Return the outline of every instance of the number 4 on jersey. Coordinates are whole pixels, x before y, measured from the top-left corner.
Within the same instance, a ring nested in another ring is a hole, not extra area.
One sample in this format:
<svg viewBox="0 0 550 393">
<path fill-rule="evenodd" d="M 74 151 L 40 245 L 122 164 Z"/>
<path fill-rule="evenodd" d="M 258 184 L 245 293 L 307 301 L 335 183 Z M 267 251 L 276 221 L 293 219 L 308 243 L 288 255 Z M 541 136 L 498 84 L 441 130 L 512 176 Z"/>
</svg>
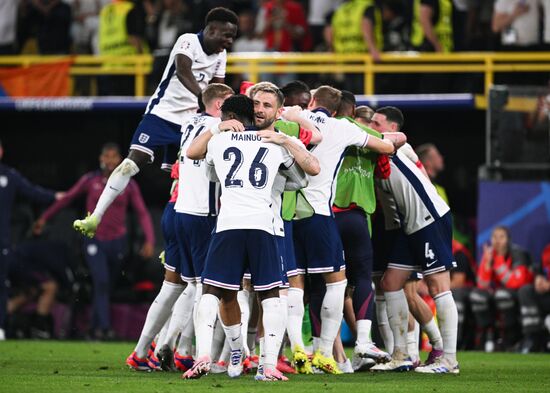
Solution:
<svg viewBox="0 0 550 393">
<path fill-rule="evenodd" d="M 430 247 L 429 242 L 426 242 L 425 245 L 425 258 L 433 260 L 435 257 L 435 255 L 433 251 Z"/>
</svg>

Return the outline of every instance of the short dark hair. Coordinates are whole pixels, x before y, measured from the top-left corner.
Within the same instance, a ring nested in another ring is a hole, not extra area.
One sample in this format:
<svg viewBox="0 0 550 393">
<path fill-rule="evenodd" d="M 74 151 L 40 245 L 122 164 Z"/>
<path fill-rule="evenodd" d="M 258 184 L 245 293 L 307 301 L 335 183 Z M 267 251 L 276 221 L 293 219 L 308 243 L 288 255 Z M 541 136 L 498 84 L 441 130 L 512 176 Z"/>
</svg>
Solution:
<svg viewBox="0 0 550 393">
<path fill-rule="evenodd" d="M 223 7 L 216 7 L 209 11 L 205 19 L 205 26 L 212 22 L 219 22 L 224 23 L 228 22 L 235 25 L 238 25 L 238 16 L 232 11 L 227 8 Z"/>
<path fill-rule="evenodd" d="M 105 153 L 107 151 L 112 150 L 116 151 L 120 156 L 121 154 L 121 153 L 119 145 L 113 142 L 108 142 L 104 144 L 103 145 L 101 149 L 101 154 Z"/>
<path fill-rule="evenodd" d="M 340 104 L 338 108 L 337 116 L 348 116 L 353 117 L 355 112 L 355 107 L 356 101 L 355 96 L 352 92 L 345 90 L 340 91 L 342 94 Z"/>
<path fill-rule="evenodd" d="M 280 89 L 285 97 L 285 98 L 293 95 L 305 93 L 310 94 L 310 89 L 308 85 L 304 82 L 299 80 L 289 82 Z"/>
<path fill-rule="evenodd" d="M 420 161 L 423 162 L 424 160 L 432 149 L 436 149 L 436 146 L 432 143 L 426 143 L 416 147 L 415 151 L 418 156 Z"/>
<path fill-rule="evenodd" d="M 237 118 L 239 120 L 245 125 L 254 124 L 254 104 L 252 100 L 245 95 L 239 94 L 227 98 L 222 105 L 221 110 L 223 114 L 233 113 Z"/>
<path fill-rule="evenodd" d="M 398 130 L 401 130 L 404 124 L 404 117 L 400 109 L 397 108 L 392 106 L 388 106 L 380 108 L 375 111 L 380 114 L 385 115 L 387 120 L 396 123 L 398 126 Z"/>
</svg>

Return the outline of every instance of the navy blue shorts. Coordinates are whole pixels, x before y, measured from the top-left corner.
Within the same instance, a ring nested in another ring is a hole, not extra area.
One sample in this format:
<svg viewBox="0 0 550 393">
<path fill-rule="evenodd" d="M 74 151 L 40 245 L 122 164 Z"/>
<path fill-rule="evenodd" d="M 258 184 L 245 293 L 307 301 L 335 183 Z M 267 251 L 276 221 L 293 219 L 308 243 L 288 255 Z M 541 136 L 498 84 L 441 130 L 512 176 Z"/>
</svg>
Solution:
<svg viewBox="0 0 550 393">
<path fill-rule="evenodd" d="M 287 288 L 289 287 L 289 283 L 287 273 L 286 256 L 288 253 L 286 250 L 286 237 L 276 236 L 275 235 L 277 242 L 277 246 L 280 256 L 281 269 L 282 277 L 282 288 Z"/>
<path fill-rule="evenodd" d="M 311 217 L 299 220 L 293 221 L 295 255 L 298 273 L 303 274 L 307 273 L 311 274 L 322 273 L 337 272 L 345 269 L 345 263 L 343 257 L 343 248 L 336 223 L 334 217 L 315 214 Z"/>
<path fill-rule="evenodd" d="M 212 236 L 212 233 L 216 223 L 216 217 L 210 216 L 198 216 L 182 213 L 176 213 L 175 224 L 177 240 L 180 251 L 180 274 L 183 281 L 190 282 L 199 282 L 203 271 L 208 250 Z"/>
<path fill-rule="evenodd" d="M 163 237 L 165 242 L 164 253 L 165 257 L 164 264 L 165 269 L 172 272 L 180 273 L 180 253 L 177 241 L 175 223 L 175 219 L 176 213 L 174 209 L 175 202 L 168 202 L 161 218 L 161 226 Z"/>
<path fill-rule="evenodd" d="M 282 286 L 282 278 L 281 261 L 275 236 L 261 230 L 245 229 L 234 229 L 213 234 L 202 276 L 202 283 L 222 288 L 238 291 L 246 268 L 250 269 L 252 285 L 255 291 L 264 291 Z"/>
<path fill-rule="evenodd" d="M 457 266 L 452 253 L 452 223 L 451 214 L 447 213 L 442 217 L 426 227 L 410 235 L 406 235 L 402 230 L 396 231 L 391 248 L 389 252 L 388 267 L 401 270 L 422 271 L 424 275 L 428 275 L 452 269 Z"/>
<path fill-rule="evenodd" d="M 284 249 L 283 256 L 286 269 L 286 273 L 287 277 L 290 277 L 298 275 L 298 272 L 296 263 L 294 242 L 293 233 L 293 221 L 283 221 L 284 225 L 284 230 L 285 234 L 284 241 Z"/>
<path fill-rule="evenodd" d="M 181 141 L 181 125 L 170 122 L 152 114 L 145 114 L 138 126 L 132 138 L 130 149 L 138 150 L 151 156 L 151 163 L 154 159 L 154 153 L 157 148 L 164 147 L 171 145 L 179 145 Z M 173 154 L 176 150 L 165 148 L 164 153 L 165 153 L 163 166 L 166 164 L 173 164 L 177 157 Z M 174 156 L 170 157 L 170 152 Z"/>
</svg>

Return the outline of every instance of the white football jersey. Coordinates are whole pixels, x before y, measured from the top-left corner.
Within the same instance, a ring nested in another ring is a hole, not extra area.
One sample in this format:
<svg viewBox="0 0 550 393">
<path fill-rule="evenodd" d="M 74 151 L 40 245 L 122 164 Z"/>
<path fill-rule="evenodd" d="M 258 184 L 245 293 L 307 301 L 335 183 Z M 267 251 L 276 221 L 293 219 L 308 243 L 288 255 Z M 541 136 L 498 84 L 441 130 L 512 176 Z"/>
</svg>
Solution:
<svg viewBox="0 0 550 393">
<path fill-rule="evenodd" d="M 411 234 L 429 225 L 449 211 L 449 207 L 438 194 L 435 188 L 430 181 L 410 159 L 399 149 L 394 156 L 390 158 L 391 173 L 388 179 L 376 179 L 379 190 L 380 203 L 384 206 L 384 214 L 388 216 L 386 220 L 386 226 L 393 210 L 400 219 L 402 228 L 406 234 Z"/>
<path fill-rule="evenodd" d="M 206 114 L 191 116 L 182 126 L 182 133 L 179 168 L 178 197 L 174 208 L 177 212 L 195 215 L 205 216 L 210 215 L 217 215 L 219 202 L 219 185 L 213 182 L 209 181 L 206 175 L 206 166 L 204 160 L 191 160 L 186 157 L 186 151 L 194 139 L 201 134 L 220 122 L 220 119 Z"/>
<path fill-rule="evenodd" d="M 198 108 L 198 98 L 186 88 L 177 78 L 175 58 L 179 54 L 183 54 L 192 60 L 192 72 L 201 89 L 205 89 L 213 77 L 225 78 L 226 65 L 226 51 L 209 55 L 204 52 L 199 34 L 192 34 L 188 33 L 180 36 L 176 42 L 170 54 L 169 60 L 163 74 L 162 79 L 153 95 L 148 102 L 146 113 L 150 113 L 176 124 L 182 124 L 187 116 L 194 114 Z"/>
<path fill-rule="evenodd" d="M 221 206 L 216 227 L 216 232 L 234 229 L 253 229 L 262 230 L 274 235 L 274 216 L 272 206 L 272 190 L 275 179 L 280 167 L 289 168 L 294 164 L 294 159 L 285 148 L 275 144 L 262 142 L 256 131 L 239 132 L 224 132 L 213 136 L 208 145 L 206 160 L 207 165 L 213 166 L 222 187 Z"/>
<path fill-rule="evenodd" d="M 352 123 L 344 119 L 337 119 L 329 116 L 327 112 L 323 110 L 317 110 L 314 112 L 307 110 L 301 111 L 301 116 L 311 121 L 317 126 L 321 133 L 323 138 L 321 142 L 311 149 L 311 153 L 316 156 L 319 162 L 321 170 L 319 174 L 309 178 L 309 185 L 300 192 L 314 213 L 326 216 L 332 216 L 332 204 L 335 195 L 336 179 L 345 151 L 348 146 L 354 145 L 360 147 L 366 146 L 369 138 L 369 134 L 363 131 L 358 127 Z M 297 216 L 300 217 L 303 206 L 297 206 Z M 299 204 L 301 204 L 299 197 Z"/>
</svg>

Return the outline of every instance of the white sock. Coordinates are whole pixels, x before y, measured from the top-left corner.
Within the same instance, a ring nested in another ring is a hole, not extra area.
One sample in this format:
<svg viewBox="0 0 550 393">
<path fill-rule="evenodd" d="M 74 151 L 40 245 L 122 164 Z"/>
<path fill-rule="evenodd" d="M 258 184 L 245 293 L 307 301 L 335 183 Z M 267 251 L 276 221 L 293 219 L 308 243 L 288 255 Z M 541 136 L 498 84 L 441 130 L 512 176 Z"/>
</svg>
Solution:
<svg viewBox="0 0 550 393">
<path fill-rule="evenodd" d="M 387 311 L 386 303 L 385 299 L 383 295 L 378 295 L 375 297 L 376 309 L 376 315 L 378 324 L 379 332 L 384 343 L 385 348 L 388 353 L 393 353 L 394 342 L 393 338 L 393 334 L 389 325 Z"/>
<path fill-rule="evenodd" d="M 192 356 L 193 354 L 192 345 L 193 347 L 193 340 L 195 336 L 194 331 L 194 324 L 192 318 L 189 318 L 184 324 L 178 343 L 177 347 L 177 351 L 179 355 L 184 356 Z"/>
<path fill-rule="evenodd" d="M 193 311 L 193 320 L 196 327 L 196 322 L 198 310 L 198 305 L 202 296 L 202 283 L 198 282 L 194 284 L 196 288 L 195 293 L 195 299 Z"/>
<path fill-rule="evenodd" d="M 439 294 L 434 297 L 443 344 L 444 357 L 452 363 L 456 362 L 457 331 L 458 329 L 458 314 L 455 302 L 450 291 L 446 291 Z"/>
<path fill-rule="evenodd" d="M 249 326 L 247 332 L 247 345 L 252 356 L 256 353 L 256 345 L 257 327 L 253 327 Z"/>
<path fill-rule="evenodd" d="M 172 350 L 175 348 L 177 337 L 183 330 L 186 323 L 192 319 L 193 310 L 196 287 L 194 284 L 188 284 L 175 303 L 172 310 L 172 314 L 166 338 L 163 342 L 157 343 L 159 348 L 166 344 Z"/>
<path fill-rule="evenodd" d="M 264 362 L 265 369 L 275 369 L 277 362 L 277 358 L 284 334 L 284 321 L 281 317 L 283 310 L 280 299 L 277 297 L 262 300 L 264 335 L 264 353 L 265 357 Z"/>
<path fill-rule="evenodd" d="M 288 296 L 287 294 L 283 295 L 279 294 L 279 296 L 281 307 L 281 311 L 280 318 L 282 319 L 283 327 L 283 337 L 286 332 L 286 328 L 288 323 Z"/>
<path fill-rule="evenodd" d="M 312 336 L 312 346 L 313 350 L 312 351 L 313 353 L 317 351 L 319 349 L 320 345 L 320 338 L 318 337 Z"/>
<path fill-rule="evenodd" d="M 212 361 L 219 361 L 221 353 L 223 349 L 225 342 L 225 333 L 220 320 L 218 319 L 216 323 L 213 336 L 212 349 Z"/>
<path fill-rule="evenodd" d="M 367 319 L 362 320 L 356 320 L 357 330 L 357 334 L 356 345 L 358 346 L 372 343 L 371 336 L 371 331 L 372 321 Z"/>
<path fill-rule="evenodd" d="M 439 328 L 436 323 L 435 318 L 431 317 L 433 318 L 426 324 L 422 326 L 423 331 L 428 335 L 431 344 L 434 349 L 439 350 L 443 350 L 443 342 Z"/>
<path fill-rule="evenodd" d="M 219 300 L 216 296 L 209 294 L 202 295 L 202 296 L 198 305 L 197 320 L 197 324 L 195 325 L 197 358 L 207 355 L 210 356 L 212 347 L 213 333 L 219 307 Z"/>
<path fill-rule="evenodd" d="M 412 331 L 407 332 L 407 347 L 408 353 L 412 361 L 415 362 L 420 359 L 419 354 L 419 345 L 418 343 L 420 327 L 418 322 L 415 319 L 414 326 Z"/>
<path fill-rule="evenodd" d="M 386 300 L 387 311 L 389 324 L 393 334 L 394 342 L 394 347 L 393 354 L 400 360 L 407 357 L 407 341 L 408 321 L 409 309 L 403 289 L 396 291 L 385 292 L 384 296 Z"/>
<path fill-rule="evenodd" d="M 219 361 L 222 361 L 227 363 L 229 360 L 231 350 L 230 346 L 229 341 L 226 336 L 224 342 L 224 346 L 223 344 L 222 350 L 219 357 Z"/>
<path fill-rule="evenodd" d="M 249 299 L 250 293 L 246 290 L 238 291 L 237 298 L 241 312 L 241 334 L 243 338 L 247 337 L 248 331 L 248 324 L 250 317 Z M 244 356 L 250 356 L 250 349 L 249 351 L 247 340 L 243 339 L 243 350 Z"/>
<path fill-rule="evenodd" d="M 241 323 L 233 325 L 227 326 L 222 322 L 226 337 L 226 341 L 228 342 L 230 347 L 232 351 L 238 350 L 243 348 L 243 337 L 241 333 Z"/>
<path fill-rule="evenodd" d="M 305 347 L 302 336 L 302 323 L 304 315 L 304 306 L 303 301 L 304 291 L 299 288 L 290 287 L 288 291 L 287 300 L 288 304 L 287 331 L 291 346 L 291 350 L 294 351 L 297 345 L 304 350 Z"/>
<path fill-rule="evenodd" d="M 113 172 L 110 176 L 102 193 L 97 203 L 94 211 L 92 215 L 96 217 L 100 220 L 113 201 L 125 190 L 131 178 L 139 172 L 139 168 L 135 162 L 128 158 L 125 158 Z"/>
<path fill-rule="evenodd" d="M 341 326 L 343 315 L 343 307 L 347 282 L 347 280 L 343 280 L 335 283 L 326 284 L 326 292 L 322 302 L 321 315 L 321 325 L 320 344 L 319 349 L 324 357 L 332 357 L 332 351 L 335 339 Z"/>
<path fill-rule="evenodd" d="M 157 296 L 149 308 L 145 322 L 138 342 L 135 348 L 136 354 L 139 358 L 144 358 L 154 337 L 158 334 L 169 317 L 174 304 L 184 289 L 182 285 L 171 283 L 167 281 L 164 281 Z"/>
<path fill-rule="evenodd" d="M 259 366 L 263 366 L 265 362 L 265 342 L 264 337 L 260 337 L 258 341 L 259 341 L 259 352 L 260 352 L 259 356 L 259 360 L 258 364 Z"/>
</svg>

